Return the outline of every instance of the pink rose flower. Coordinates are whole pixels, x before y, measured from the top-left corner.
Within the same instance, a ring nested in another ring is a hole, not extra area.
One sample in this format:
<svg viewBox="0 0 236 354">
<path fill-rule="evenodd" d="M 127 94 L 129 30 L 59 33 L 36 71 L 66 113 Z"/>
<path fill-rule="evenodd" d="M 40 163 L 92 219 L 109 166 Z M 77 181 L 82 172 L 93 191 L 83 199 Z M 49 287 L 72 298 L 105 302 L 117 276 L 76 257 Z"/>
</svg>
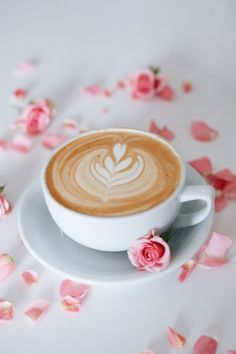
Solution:
<svg viewBox="0 0 236 354">
<path fill-rule="evenodd" d="M 129 79 L 129 85 L 128 85 L 131 91 L 131 96 L 135 99 L 143 100 L 147 100 L 153 98 L 155 94 L 155 81 L 156 77 L 152 70 L 150 69 L 144 69 L 140 71 L 138 71 L 132 75 Z"/>
<path fill-rule="evenodd" d="M 27 106 L 24 109 L 22 113 L 24 121 L 25 121 L 25 129 L 27 133 L 33 135 L 38 134 L 42 132 L 47 128 L 50 123 L 51 119 L 55 113 L 53 109 L 52 104 L 47 100 L 41 99 L 31 103 Z"/>
<path fill-rule="evenodd" d="M 140 270 L 144 270 L 152 272 L 158 272 L 164 269 L 169 265 L 171 256 L 170 250 L 168 245 L 160 236 L 156 235 L 154 229 L 146 235 L 134 241 L 128 251 L 128 256 L 131 263 Z"/>
<path fill-rule="evenodd" d="M 0 219 L 4 218 L 7 214 L 11 212 L 12 208 L 10 203 L 9 202 L 2 193 L 4 188 L 4 186 L 0 186 Z"/>
</svg>

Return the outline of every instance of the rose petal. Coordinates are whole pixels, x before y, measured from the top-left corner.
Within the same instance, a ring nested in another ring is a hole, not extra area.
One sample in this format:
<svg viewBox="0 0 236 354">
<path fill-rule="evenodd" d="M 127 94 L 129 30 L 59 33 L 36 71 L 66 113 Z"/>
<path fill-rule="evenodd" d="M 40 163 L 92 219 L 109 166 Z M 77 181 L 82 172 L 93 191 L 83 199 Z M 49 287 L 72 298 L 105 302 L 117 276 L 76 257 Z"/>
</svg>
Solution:
<svg viewBox="0 0 236 354">
<path fill-rule="evenodd" d="M 17 152 L 24 153 L 26 153 L 30 151 L 32 147 L 32 140 L 28 137 L 24 135 L 20 134 L 17 134 L 14 138 L 11 144 L 11 149 L 12 149 Z"/>
<path fill-rule="evenodd" d="M 236 351 L 232 350 L 228 350 L 227 354 L 236 354 Z"/>
<path fill-rule="evenodd" d="M 78 124 L 74 119 L 66 119 L 68 120 L 64 120 L 62 123 L 62 127 L 67 130 L 69 131 L 73 131 L 74 133 L 74 131 L 78 132 L 79 131 Z"/>
<path fill-rule="evenodd" d="M 182 88 L 183 92 L 187 93 L 191 92 L 193 87 L 191 82 L 189 81 L 183 81 L 182 84 Z"/>
<path fill-rule="evenodd" d="M 61 283 L 59 291 L 61 297 L 64 297 L 68 295 L 77 299 L 82 300 L 86 295 L 87 294 L 90 287 L 89 285 L 85 284 L 79 284 L 72 281 L 68 279 L 66 279 Z"/>
<path fill-rule="evenodd" d="M 205 176 L 206 176 L 212 172 L 212 164 L 209 158 L 204 156 L 205 157 L 200 158 L 195 160 L 189 161 L 189 164 L 194 168 L 201 174 Z"/>
<path fill-rule="evenodd" d="M 175 93 L 173 89 L 169 86 L 167 85 L 161 92 L 158 96 L 159 97 L 164 100 L 168 101 L 172 101 L 174 99 Z"/>
<path fill-rule="evenodd" d="M 80 300 L 74 297 L 68 295 L 63 298 L 61 303 L 62 305 L 64 310 L 72 312 L 79 312 L 80 310 Z"/>
<path fill-rule="evenodd" d="M 32 270 L 26 270 L 28 271 L 24 271 L 21 275 L 23 280 L 26 285 L 30 286 L 38 282 L 39 278 L 39 277 L 38 273 Z"/>
<path fill-rule="evenodd" d="M 15 310 L 13 304 L 9 301 L 4 299 L 0 299 L 0 323 L 3 323 L 13 319 L 15 315 Z"/>
<path fill-rule="evenodd" d="M 216 196 L 215 199 L 215 211 L 218 212 L 222 211 L 227 205 L 228 203 L 227 197 L 222 195 L 220 196 Z"/>
<path fill-rule="evenodd" d="M 101 94 L 102 90 L 103 90 L 101 86 L 99 85 L 91 85 L 89 86 L 83 87 L 80 89 L 80 93 L 95 96 L 99 94 Z"/>
<path fill-rule="evenodd" d="M 4 150 L 5 151 L 9 149 L 10 148 L 10 144 L 6 141 L 2 139 L 0 139 L 0 150 Z"/>
<path fill-rule="evenodd" d="M 235 177 L 231 171 L 232 170 L 230 170 L 226 168 L 226 169 L 221 170 L 218 172 L 214 174 L 214 178 L 215 177 L 222 180 L 229 182 L 233 182 L 235 179 Z"/>
<path fill-rule="evenodd" d="M 149 131 L 152 133 L 159 135 L 164 138 L 170 141 L 172 141 L 173 140 L 175 136 L 174 133 L 165 126 L 163 128 L 159 128 L 156 123 L 152 120 L 150 124 Z"/>
<path fill-rule="evenodd" d="M 123 90 L 124 89 L 126 84 L 124 80 L 118 80 L 116 84 L 116 88 L 120 90 Z"/>
<path fill-rule="evenodd" d="M 194 139 L 198 140 L 199 141 L 210 141 L 216 139 L 217 135 L 218 137 L 218 132 L 214 129 L 208 126 L 205 122 L 201 121 L 196 121 L 191 124 L 191 133 Z"/>
<path fill-rule="evenodd" d="M 46 313 L 49 307 L 49 303 L 47 300 L 43 299 L 40 299 L 36 300 L 31 303 L 30 304 L 27 310 L 24 312 L 25 316 L 33 321 L 36 321 Z"/>
<path fill-rule="evenodd" d="M 50 132 L 49 132 L 43 137 L 42 142 L 42 143 L 45 147 L 49 149 L 53 149 L 57 147 L 61 144 L 66 141 L 66 138 L 64 136 Z"/>
<path fill-rule="evenodd" d="M 168 339 L 172 347 L 177 348 L 181 348 L 185 345 L 186 339 L 186 338 L 174 330 L 174 329 L 170 327 L 169 326 L 167 330 L 168 338 Z"/>
<path fill-rule="evenodd" d="M 36 65 L 30 61 L 26 61 L 17 65 L 17 66 L 14 73 L 15 75 L 20 77 L 27 76 L 31 74 L 35 71 L 36 67 Z"/>
<path fill-rule="evenodd" d="M 217 349 L 217 345 L 218 345 L 216 340 L 208 336 L 204 336 L 204 335 L 198 339 L 194 345 L 193 350 L 193 354 L 215 354 Z"/>
<path fill-rule="evenodd" d="M 3 194 L 0 193 L 0 220 L 4 218 L 11 212 L 12 208 L 11 204 L 10 203 Z"/>
<path fill-rule="evenodd" d="M 178 279 L 180 282 L 184 282 L 189 276 L 195 268 L 197 264 L 195 260 L 191 259 L 190 260 L 186 262 L 186 263 L 181 266 L 182 271 L 181 272 L 178 278 Z"/>
<path fill-rule="evenodd" d="M 230 237 L 226 235 L 213 232 L 210 238 L 202 248 L 197 255 L 197 259 L 199 266 L 209 269 L 215 267 L 221 266 L 227 263 L 228 259 L 226 258 L 226 254 L 232 244 L 232 241 Z"/>
<path fill-rule="evenodd" d="M 6 254 L 1 254 L 0 257 L 0 283 L 2 282 L 10 276 L 10 274 L 14 271 L 15 267 L 15 263 L 13 259 L 10 255 Z"/>
<path fill-rule="evenodd" d="M 236 199 L 236 180 L 232 182 L 226 184 L 222 191 L 223 195 L 230 199 Z"/>
</svg>

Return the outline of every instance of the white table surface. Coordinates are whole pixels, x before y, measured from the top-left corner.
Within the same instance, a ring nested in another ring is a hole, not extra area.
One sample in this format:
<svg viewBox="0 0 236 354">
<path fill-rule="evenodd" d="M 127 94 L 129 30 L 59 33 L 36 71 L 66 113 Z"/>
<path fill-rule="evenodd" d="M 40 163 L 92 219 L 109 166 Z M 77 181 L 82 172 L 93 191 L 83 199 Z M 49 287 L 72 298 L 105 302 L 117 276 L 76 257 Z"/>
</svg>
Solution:
<svg viewBox="0 0 236 354">
<path fill-rule="evenodd" d="M 130 126 L 147 129 L 151 118 L 161 124 L 167 124 L 176 134 L 175 145 L 180 149 L 187 160 L 207 155 L 212 158 L 215 170 L 228 167 L 236 172 L 235 148 L 236 118 L 235 82 L 236 78 L 236 2 L 217 0 L 143 1 L 121 0 L 116 2 L 107 0 L 97 1 L 60 1 L 0 0 L 0 137 L 9 137 L 9 127 L 16 115 L 8 101 L 13 89 L 23 85 L 30 85 L 30 98 L 45 97 L 55 100 L 58 113 L 54 121 L 55 127 L 61 119 L 76 117 L 81 124 L 93 128 L 120 126 Z M 235 244 L 231 250 L 231 262 L 222 268 L 209 271 L 197 269 L 185 283 L 181 284 L 177 281 L 178 271 L 166 277 L 145 284 L 119 287 L 101 286 L 93 287 L 79 314 L 67 313 L 60 308 L 58 287 L 62 279 L 37 263 L 26 250 L 20 240 L 16 222 L 17 210 L 21 196 L 25 189 L 39 174 L 42 164 L 50 154 L 38 144 L 27 156 L 0 152 L 0 183 L 7 183 L 6 193 L 14 207 L 12 214 L 0 223 L 0 253 L 10 253 L 18 265 L 13 275 L 0 285 L 0 297 L 12 300 L 16 307 L 16 319 L 0 327 L 0 354 L 66 354 L 136 354 L 147 348 L 155 350 L 156 354 L 167 354 L 177 352 L 169 347 L 166 337 L 166 326 L 173 326 L 188 337 L 187 345 L 180 353 L 189 353 L 194 341 L 202 334 L 214 335 L 219 341 L 218 353 L 225 353 L 228 348 L 236 348 L 236 288 L 235 281 L 236 275 Z M 104 83 L 129 71 L 150 64 L 160 65 L 177 92 L 176 100 L 172 102 L 133 102 L 126 98 L 112 98 L 108 103 L 79 99 L 79 85 L 97 82 Z M 209 143 L 194 142 L 189 133 L 189 122 L 199 119 L 206 121 L 220 132 L 219 140 Z M 235 218 L 236 204 L 232 202 L 225 210 L 215 216 L 214 230 L 226 233 L 235 239 Z M 31 323 L 22 315 L 29 301 L 40 297 L 49 299 L 51 306 L 47 315 L 36 323 Z M 38 60 L 38 69 L 33 79 L 26 80 L 14 78 L 13 71 L 19 62 L 30 58 Z M 30 289 L 25 287 L 20 278 L 20 272 L 30 268 L 37 270 L 41 275 L 39 283 Z M 180 86 L 183 79 L 192 79 L 195 91 L 188 95 L 182 94 Z M 102 105 L 109 106 L 110 112 L 106 115 L 101 114 Z"/>
</svg>

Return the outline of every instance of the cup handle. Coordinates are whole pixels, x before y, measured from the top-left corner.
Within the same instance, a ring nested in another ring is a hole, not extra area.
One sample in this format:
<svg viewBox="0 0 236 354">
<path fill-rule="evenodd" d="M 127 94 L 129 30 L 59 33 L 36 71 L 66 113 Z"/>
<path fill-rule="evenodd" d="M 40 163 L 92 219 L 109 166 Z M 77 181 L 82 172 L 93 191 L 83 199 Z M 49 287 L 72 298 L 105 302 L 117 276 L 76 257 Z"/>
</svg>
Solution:
<svg viewBox="0 0 236 354">
<path fill-rule="evenodd" d="M 178 215 L 174 223 L 173 227 L 178 228 L 191 226 L 199 223 L 203 221 L 208 215 L 213 206 L 214 194 L 214 188 L 210 186 L 204 185 L 194 185 L 190 186 L 186 186 L 180 198 L 181 203 L 189 201 L 198 200 L 202 200 L 206 202 L 206 205 L 202 209 L 198 211 L 193 213 L 183 214 Z"/>
</svg>

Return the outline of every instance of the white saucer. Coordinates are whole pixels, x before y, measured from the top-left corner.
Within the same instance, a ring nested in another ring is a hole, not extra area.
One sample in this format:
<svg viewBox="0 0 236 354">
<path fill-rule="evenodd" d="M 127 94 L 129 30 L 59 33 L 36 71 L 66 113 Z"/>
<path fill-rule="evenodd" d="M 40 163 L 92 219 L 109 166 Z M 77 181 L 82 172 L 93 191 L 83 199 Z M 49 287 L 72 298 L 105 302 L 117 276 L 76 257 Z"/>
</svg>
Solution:
<svg viewBox="0 0 236 354">
<path fill-rule="evenodd" d="M 120 284 L 143 281 L 164 276 L 179 267 L 189 259 L 194 256 L 209 235 L 212 225 L 214 212 L 212 210 L 208 217 L 200 224 L 192 227 L 176 230 L 176 234 L 170 245 L 172 252 L 172 260 L 168 268 L 159 273 L 142 272 L 138 271 L 130 264 L 126 252 L 105 252 L 93 250 L 83 246 L 62 234 L 60 230 L 54 222 L 49 213 L 43 197 L 39 180 L 36 180 L 24 194 L 18 215 L 18 222 L 20 234 L 25 245 L 31 254 L 41 263 L 46 267 L 62 276 L 81 282 L 90 283 L 105 283 Z M 188 184 L 205 184 L 203 178 L 194 170 L 190 167 L 187 168 L 187 180 Z M 199 205 L 196 201 L 193 203 L 186 203 L 184 208 L 189 212 L 199 207 Z"/>
</svg>

